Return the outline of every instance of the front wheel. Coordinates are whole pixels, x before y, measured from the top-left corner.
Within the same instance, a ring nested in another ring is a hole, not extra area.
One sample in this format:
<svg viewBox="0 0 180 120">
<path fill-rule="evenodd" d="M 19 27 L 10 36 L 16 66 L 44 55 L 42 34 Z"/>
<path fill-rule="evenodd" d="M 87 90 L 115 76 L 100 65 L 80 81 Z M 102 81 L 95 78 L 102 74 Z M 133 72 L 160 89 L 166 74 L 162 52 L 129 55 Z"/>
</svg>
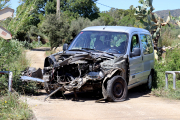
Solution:
<svg viewBox="0 0 180 120">
<path fill-rule="evenodd" d="M 113 101 L 117 102 L 124 101 L 126 99 L 128 91 L 127 86 L 127 84 L 125 80 L 120 76 L 114 76 L 114 77 L 109 80 L 108 79 L 107 86 L 107 93 L 108 95 L 107 100 L 109 101 Z"/>
</svg>

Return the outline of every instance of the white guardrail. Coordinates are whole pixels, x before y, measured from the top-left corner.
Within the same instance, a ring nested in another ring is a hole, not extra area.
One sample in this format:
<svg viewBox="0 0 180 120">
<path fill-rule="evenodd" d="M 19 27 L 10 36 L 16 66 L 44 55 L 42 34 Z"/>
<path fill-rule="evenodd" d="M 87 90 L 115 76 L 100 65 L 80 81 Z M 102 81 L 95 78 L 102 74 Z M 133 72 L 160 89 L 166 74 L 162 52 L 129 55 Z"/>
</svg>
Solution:
<svg viewBox="0 0 180 120">
<path fill-rule="evenodd" d="M 180 71 L 166 71 L 165 74 L 165 79 L 166 85 L 166 89 L 168 89 L 168 74 L 173 74 L 173 89 L 176 89 L 176 74 L 180 74 Z"/>
<path fill-rule="evenodd" d="M 8 89 L 9 92 L 12 92 L 12 82 L 13 72 L 9 71 L 0 71 L 0 74 L 8 74 L 9 76 Z"/>
</svg>

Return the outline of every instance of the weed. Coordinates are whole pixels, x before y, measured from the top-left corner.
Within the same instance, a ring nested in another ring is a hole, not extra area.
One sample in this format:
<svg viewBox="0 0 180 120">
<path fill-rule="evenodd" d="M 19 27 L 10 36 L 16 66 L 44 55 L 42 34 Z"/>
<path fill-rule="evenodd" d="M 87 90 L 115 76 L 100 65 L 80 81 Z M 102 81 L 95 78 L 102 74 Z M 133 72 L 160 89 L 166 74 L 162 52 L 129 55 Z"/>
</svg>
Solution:
<svg viewBox="0 0 180 120">
<path fill-rule="evenodd" d="M 3 120 L 11 119 L 14 120 L 12 119 L 20 120 L 24 120 L 28 119 L 32 116 L 32 112 L 29 108 L 27 104 L 28 103 L 22 102 L 23 101 L 19 100 L 19 98 L 18 94 L 12 93 L 14 94 L 10 94 L 11 93 L 7 94 L 8 95 L 2 97 L 0 100 L 0 119 Z"/>
</svg>

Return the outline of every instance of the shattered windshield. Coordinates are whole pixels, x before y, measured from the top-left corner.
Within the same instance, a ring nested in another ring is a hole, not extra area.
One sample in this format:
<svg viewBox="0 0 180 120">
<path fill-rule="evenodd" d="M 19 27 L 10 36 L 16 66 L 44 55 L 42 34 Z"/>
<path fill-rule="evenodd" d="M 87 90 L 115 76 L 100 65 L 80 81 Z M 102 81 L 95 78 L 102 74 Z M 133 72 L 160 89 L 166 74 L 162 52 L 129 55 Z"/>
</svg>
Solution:
<svg viewBox="0 0 180 120">
<path fill-rule="evenodd" d="M 96 31 L 83 31 L 85 32 L 80 32 L 80 33 L 74 40 L 70 46 L 68 50 L 79 50 L 86 49 L 100 51 L 111 53 L 120 54 L 125 54 L 127 44 L 128 40 L 128 34 L 126 33 L 118 32 L 114 32 Z"/>
</svg>

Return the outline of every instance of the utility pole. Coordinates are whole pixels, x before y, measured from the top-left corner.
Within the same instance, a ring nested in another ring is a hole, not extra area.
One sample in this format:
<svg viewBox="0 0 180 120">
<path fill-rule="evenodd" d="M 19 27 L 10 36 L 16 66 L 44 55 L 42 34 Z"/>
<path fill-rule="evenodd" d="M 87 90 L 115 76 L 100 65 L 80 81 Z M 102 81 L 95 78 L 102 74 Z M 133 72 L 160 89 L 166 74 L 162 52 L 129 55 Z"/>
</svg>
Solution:
<svg viewBox="0 0 180 120">
<path fill-rule="evenodd" d="M 61 17 L 60 16 L 60 0 L 57 0 L 57 7 L 56 12 L 57 16 Z"/>
</svg>

